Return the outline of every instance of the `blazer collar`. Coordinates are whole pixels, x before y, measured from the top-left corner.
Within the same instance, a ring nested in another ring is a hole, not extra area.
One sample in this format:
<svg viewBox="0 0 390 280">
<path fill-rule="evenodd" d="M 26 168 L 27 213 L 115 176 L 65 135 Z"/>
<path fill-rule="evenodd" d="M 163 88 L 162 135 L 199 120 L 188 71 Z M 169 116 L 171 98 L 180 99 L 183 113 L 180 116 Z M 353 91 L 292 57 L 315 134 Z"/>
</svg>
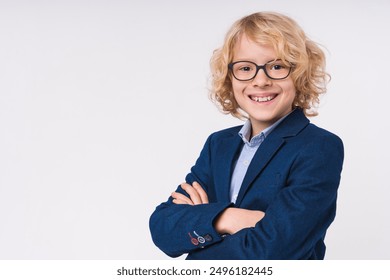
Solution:
<svg viewBox="0 0 390 280">
<path fill-rule="evenodd" d="M 302 110 L 297 108 L 288 115 L 274 130 L 269 136 L 273 135 L 273 137 L 280 137 L 284 138 L 287 137 L 295 136 L 310 123 L 308 119 L 304 114 Z"/>
</svg>

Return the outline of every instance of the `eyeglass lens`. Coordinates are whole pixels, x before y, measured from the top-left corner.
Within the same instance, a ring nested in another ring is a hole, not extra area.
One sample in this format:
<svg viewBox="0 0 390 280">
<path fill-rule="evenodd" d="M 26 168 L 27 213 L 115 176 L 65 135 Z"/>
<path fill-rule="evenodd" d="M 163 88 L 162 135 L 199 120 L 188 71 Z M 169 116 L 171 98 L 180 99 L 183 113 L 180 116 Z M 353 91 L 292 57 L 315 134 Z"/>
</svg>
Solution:
<svg viewBox="0 0 390 280">
<path fill-rule="evenodd" d="M 250 80 L 254 78 L 259 70 L 262 68 L 267 76 L 272 79 L 282 79 L 286 78 L 289 74 L 291 69 L 291 65 L 287 65 L 281 60 L 277 60 L 275 61 L 269 62 L 263 65 L 264 66 L 259 66 L 252 62 L 248 61 L 240 61 L 232 63 L 232 71 L 235 78 L 239 80 Z"/>
</svg>

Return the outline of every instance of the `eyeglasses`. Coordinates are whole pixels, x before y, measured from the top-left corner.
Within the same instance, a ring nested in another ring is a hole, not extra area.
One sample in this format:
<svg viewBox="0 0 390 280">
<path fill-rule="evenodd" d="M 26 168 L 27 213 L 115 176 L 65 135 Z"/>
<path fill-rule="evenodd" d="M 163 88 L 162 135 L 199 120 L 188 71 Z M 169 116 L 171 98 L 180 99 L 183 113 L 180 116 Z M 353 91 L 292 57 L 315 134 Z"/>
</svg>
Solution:
<svg viewBox="0 0 390 280">
<path fill-rule="evenodd" d="M 292 66 L 290 63 L 286 64 L 282 60 L 278 59 L 279 60 L 274 60 L 270 61 L 263 65 L 258 65 L 253 62 L 249 61 L 238 61 L 230 63 L 228 67 L 232 72 L 233 76 L 240 81 L 247 81 L 251 80 L 255 78 L 259 70 L 262 69 L 268 78 L 275 80 L 279 80 L 287 78 L 291 72 Z"/>
</svg>

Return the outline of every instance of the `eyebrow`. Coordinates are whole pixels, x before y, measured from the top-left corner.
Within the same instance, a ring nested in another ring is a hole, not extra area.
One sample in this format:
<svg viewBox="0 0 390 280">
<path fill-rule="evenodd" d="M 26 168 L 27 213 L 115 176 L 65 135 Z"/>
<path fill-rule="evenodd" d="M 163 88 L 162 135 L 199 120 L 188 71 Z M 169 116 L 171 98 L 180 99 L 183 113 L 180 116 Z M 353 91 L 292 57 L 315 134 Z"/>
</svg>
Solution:
<svg viewBox="0 0 390 280">
<path fill-rule="evenodd" d="M 236 62 L 240 61 L 245 62 L 251 62 L 257 64 L 257 62 L 252 61 L 254 60 L 244 59 L 236 59 L 238 60 L 234 60 L 231 62 Z M 278 61 L 280 60 L 281 61 L 283 60 L 279 58 L 274 58 L 276 59 L 272 59 L 262 64 L 258 64 L 260 65 L 269 64 L 267 63 Z"/>
</svg>

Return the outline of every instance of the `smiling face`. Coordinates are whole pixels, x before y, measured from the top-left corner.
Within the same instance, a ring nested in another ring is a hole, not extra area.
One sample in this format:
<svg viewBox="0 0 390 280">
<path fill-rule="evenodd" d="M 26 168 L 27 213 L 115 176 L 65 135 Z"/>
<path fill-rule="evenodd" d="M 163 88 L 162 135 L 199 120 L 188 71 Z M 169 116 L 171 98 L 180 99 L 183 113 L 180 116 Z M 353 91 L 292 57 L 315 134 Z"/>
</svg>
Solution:
<svg viewBox="0 0 390 280">
<path fill-rule="evenodd" d="M 262 68 L 253 79 L 248 81 L 240 81 L 232 77 L 232 87 L 235 98 L 240 108 L 247 113 L 252 125 L 252 136 L 256 135 L 266 128 L 270 126 L 275 122 L 292 111 L 292 105 L 296 94 L 296 90 L 291 76 L 281 80 L 273 80 L 266 76 Z M 233 62 L 238 61 L 250 61 L 259 65 L 263 65 L 278 58 L 275 51 L 271 46 L 258 44 L 243 35 L 237 42 L 233 50 Z"/>
</svg>

